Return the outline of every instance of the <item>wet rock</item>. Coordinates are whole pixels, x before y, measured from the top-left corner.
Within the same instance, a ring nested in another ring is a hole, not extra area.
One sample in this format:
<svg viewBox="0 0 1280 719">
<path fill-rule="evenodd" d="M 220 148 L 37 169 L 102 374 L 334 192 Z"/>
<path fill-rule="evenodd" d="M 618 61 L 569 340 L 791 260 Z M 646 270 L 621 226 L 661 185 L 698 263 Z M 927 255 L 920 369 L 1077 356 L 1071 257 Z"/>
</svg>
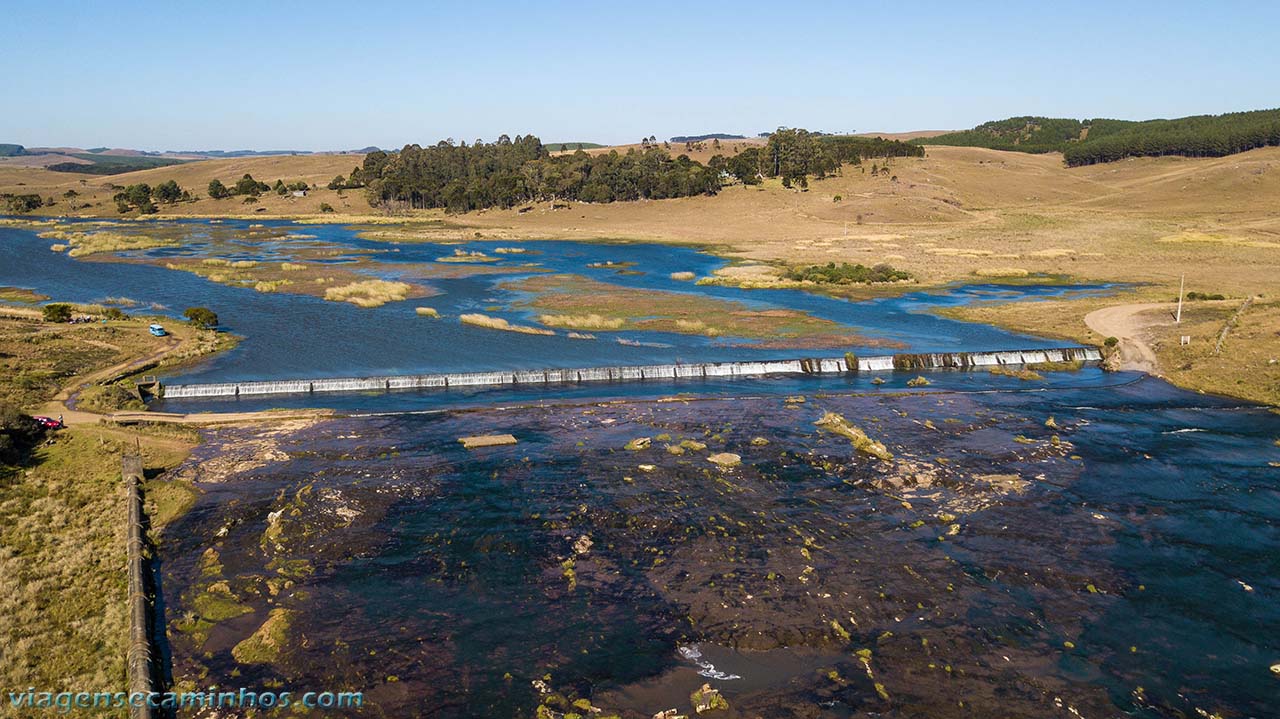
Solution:
<svg viewBox="0 0 1280 719">
<path fill-rule="evenodd" d="M 1055 429 L 1059 429 L 1059 426 L 1055 420 L 1054 416 L 1050 416 L 1044 423 L 1046 428 Z"/>
<path fill-rule="evenodd" d="M 700 715 L 706 712 L 729 710 L 729 705 L 722 695 L 708 683 L 704 683 L 701 688 L 691 694 L 690 699 L 696 713 Z"/>
<path fill-rule="evenodd" d="M 876 377 L 871 380 L 871 384 L 876 385 L 883 385 L 886 381 L 881 377 Z"/>
<path fill-rule="evenodd" d="M 653 440 L 649 437 L 641 437 L 630 440 L 624 447 L 626 450 L 635 451 L 647 449 L 651 446 Z"/>
<path fill-rule="evenodd" d="M 765 446 L 769 444 L 769 440 L 763 437 L 757 436 L 750 441 L 751 446 Z"/>
<path fill-rule="evenodd" d="M 913 379 L 907 382 L 907 386 L 914 387 L 927 386 L 931 384 L 931 381 L 926 378 L 922 376 L 918 376 Z"/>
<path fill-rule="evenodd" d="M 495 446 L 512 445 L 517 443 L 517 439 L 512 434 L 496 434 L 494 435 L 466 436 L 458 438 L 458 442 L 462 444 L 465 449 L 474 449 Z"/>
<path fill-rule="evenodd" d="M 851 424 L 841 415 L 833 412 L 826 412 L 821 419 L 815 422 L 817 426 L 849 439 L 856 450 L 883 460 L 891 460 L 893 456 L 883 443 L 872 440 L 863 430 Z"/>
<path fill-rule="evenodd" d="M 727 468 L 737 466 L 741 464 L 741 456 L 734 453 L 723 452 L 708 456 L 707 460 L 723 468 Z"/>
<path fill-rule="evenodd" d="M 690 439 L 686 439 L 681 442 L 679 446 L 686 450 L 693 451 L 701 451 L 706 449 L 707 445 L 700 441 Z"/>
<path fill-rule="evenodd" d="M 678 710 L 673 708 L 655 713 L 651 719 L 687 719 L 687 715 L 680 714 Z"/>
<path fill-rule="evenodd" d="M 588 535 L 582 535 L 574 542 L 573 547 L 574 552 L 579 555 L 582 555 L 587 553 L 593 545 L 593 542 Z"/>
<path fill-rule="evenodd" d="M 297 612 L 282 608 L 272 609 L 262 625 L 250 636 L 236 645 L 232 650 L 232 654 L 236 661 L 243 664 L 262 664 L 275 662 L 289 643 L 288 637 L 290 629 L 297 616 Z"/>
</svg>

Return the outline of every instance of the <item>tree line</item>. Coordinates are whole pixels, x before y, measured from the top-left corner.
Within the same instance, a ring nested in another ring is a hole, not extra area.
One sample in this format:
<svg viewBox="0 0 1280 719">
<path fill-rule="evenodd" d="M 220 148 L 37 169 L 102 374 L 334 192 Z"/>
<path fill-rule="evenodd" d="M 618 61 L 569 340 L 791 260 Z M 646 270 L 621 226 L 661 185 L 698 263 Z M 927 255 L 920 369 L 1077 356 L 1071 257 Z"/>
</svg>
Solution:
<svg viewBox="0 0 1280 719">
<path fill-rule="evenodd" d="M 1069 167 L 1113 161 L 1128 157 L 1173 155 L 1192 157 L 1220 157 L 1266 146 L 1280 146 L 1280 109 L 1272 110 L 1186 117 L 1172 120 L 1152 120 L 1139 123 L 1124 123 L 1120 121 L 1094 121 L 1084 141 L 1064 148 L 1064 159 Z"/>
<path fill-rule="evenodd" d="M 1034 153 L 1061 152 L 1068 167 L 1120 160 L 1129 157 L 1171 155 L 1193 157 L 1219 157 L 1266 146 L 1280 146 L 1280 110 L 1255 111 L 1140 121 L 1104 119 L 1082 120 L 1025 116 L 985 123 L 969 130 L 913 140 L 915 144 L 965 146 Z"/>
<path fill-rule="evenodd" d="M 153 214 L 158 212 L 158 204 L 172 204 L 182 201 L 189 201 L 193 199 L 189 191 L 183 189 L 173 180 L 168 180 L 153 187 L 146 183 L 137 183 L 121 188 L 113 197 L 119 213 L 123 214 L 136 210 L 143 214 Z"/>
<path fill-rule="evenodd" d="M 295 191 L 306 191 L 311 189 L 311 185 L 305 181 L 298 181 L 287 183 L 281 179 L 277 179 L 273 185 L 254 179 L 250 173 L 246 173 L 229 187 L 219 179 L 215 178 L 209 182 L 206 189 L 210 199 L 224 199 L 233 196 L 244 196 L 246 202 L 255 202 L 264 193 L 273 192 L 282 196 Z M 338 179 L 345 179 L 340 175 Z"/>
<path fill-rule="evenodd" d="M 842 164 L 856 164 L 869 157 L 923 156 L 924 148 L 899 141 L 822 135 L 801 129 L 779 128 L 764 147 L 753 146 L 730 157 L 717 154 L 704 165 L 682 154 L 672 158 L 667 147 L 650 138 L 639 148 L 591 155 L 581 150 L 553 156 L 536 136 L 502 136 L 493 142 L 458 143 L 446 140 L 431 146 L 408 145 L 398 152 L 371 151 L 365 158 L 357 179 L 365 185 L 369 202 L 375 206 L 402 205 L 413 209 L 438 208 L 459 212 L 492 207 L 507 208 L 533 201 L 571 200 L 600 203 L 716 194 L 726 180 L 758 185 L 764 178 L 781 177 L 785 186 L 806 188 L 810 177 L 822 178 L 839 171 Z"/>
<path fill-rule="evenodd" d="M 582 150 L 554 157 L 538 138 L 531 135 L 512 138 L 504 135 L 491 144 L 479 140 L 472 144 L 444 141 L 430 146 L 408 145 L 397 153 L 373 152 L 366 156 L 361 173 L 370 202 L 376 206 L 400 203 L 412 208 L 443 208 L 454 213 L 489 207 L 509 208 L 536 200 L 572 200 L 595 202 L 666 198 L 715 193 L 720 184 L 717 172 L 684 156 L 673 158 L 659 147 L 591 155 Z"/>
</svg>

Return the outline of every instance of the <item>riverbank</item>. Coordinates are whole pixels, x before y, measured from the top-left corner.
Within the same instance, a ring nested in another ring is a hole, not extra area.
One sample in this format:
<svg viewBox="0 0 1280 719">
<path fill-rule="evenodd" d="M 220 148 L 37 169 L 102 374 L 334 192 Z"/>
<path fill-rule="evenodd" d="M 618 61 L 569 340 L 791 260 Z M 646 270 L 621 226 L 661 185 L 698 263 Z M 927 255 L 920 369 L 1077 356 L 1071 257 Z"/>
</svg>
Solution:
<svg viewBox="0 0 1280 719">
<path fill-rule="evenodd" d="M 158 532 L 190 506 L 195 496 L 189 484 L 158 481 L 157 476 L 181 463 L 200 440 L 190 426 L 145 424 L 126 428 L 106 421 L 104 415 L 67 406 L 89 390 L 140 368 L 188 361 L 220 351 L 232 344 L 205 330 L 169 323 L 170 336 L 157 339 L 146 330 L 150 317 L 71 324 L 43 322 L 35 309 L 0 307 L 0 405 L 64 419 L 68 427 L 49 432 L 26 460 L 0 474 L 0 646 L 4 647 L 0 670 L 0 686 L 15 689 L 33 686 L 50 691 L 119 691 L 123 684 L 128 626 L 125 575 L 126 503 L 120 476 L 120 454 L 140 452 L 147 478 L 146 491 L 152 532 Z M 116 395 L 115 391 L 93 395 L 101 403 Z"/>
<path fill-rule="evenodd" d="M 1273 406 L 1280 406 L 1280 300 L 1266 296 L 1184 301 L 1181 324 L 1175 322 L 1177 303 L 1168 301 L 1164 289 L 1148 287 L 1108 298 L 1086 298 L 1018 303 L 990 302 L 938 310 L 940 315 L 1101 346 L 1115 336 L 1122 368 L 1147 372 L 1163 378 L 1180 387 L 1206 393 L 1234 397 Z"/>
</svg>

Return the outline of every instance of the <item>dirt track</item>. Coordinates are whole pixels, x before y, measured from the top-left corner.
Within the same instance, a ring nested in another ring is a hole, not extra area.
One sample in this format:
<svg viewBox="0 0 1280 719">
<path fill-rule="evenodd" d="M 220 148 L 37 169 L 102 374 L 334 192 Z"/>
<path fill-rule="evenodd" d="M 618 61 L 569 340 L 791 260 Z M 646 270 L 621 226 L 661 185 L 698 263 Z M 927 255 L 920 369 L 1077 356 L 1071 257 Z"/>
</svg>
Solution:
<svg viewBox="0 0 1280 719">
<path fill-rule="evenodd" d="M 1153 326 L 1171 324 L 1174 320 L 1172 313 L 1176 305 L 1172 303 L 1139 303 L 1104 308 L 1088 313 L 1083 320 L 1090 329 L 1105 337 L 1116 337 L 1119 341 L 1120 369 L 1146 372 L 1150 374 L 1159 374 L 1158 359 L 1146 339 L 1147 331 Z"/>
</svg>

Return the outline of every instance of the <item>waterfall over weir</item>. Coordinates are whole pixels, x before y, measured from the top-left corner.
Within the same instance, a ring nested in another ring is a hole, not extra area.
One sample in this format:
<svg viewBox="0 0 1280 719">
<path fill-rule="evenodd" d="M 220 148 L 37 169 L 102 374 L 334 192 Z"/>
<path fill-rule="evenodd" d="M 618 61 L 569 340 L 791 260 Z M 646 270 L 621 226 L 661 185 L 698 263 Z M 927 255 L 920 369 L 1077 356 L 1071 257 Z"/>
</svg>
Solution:
<svg viewBox="0 0 1280 719">
<path fill-rule="evenodd" d="M 531 370 L 497 371 L 346 378 L 252 381 L 209 384 L 166 385 L 159 387 L 159 395 L 169 399 L 186 398 L 250 396 L 280 394 L 355 392 L 485 386 L 511 386 L 560 383 L 660 380 L 781 375 L 826 374 L 955 368 L 960 369 L 1055 362 L 1100 361 L 1100 352 L 1091 346 L 1062 348 L 982 352 L 904 354 L 864 357 L 848 354 L 842 357 L 752 361 Z"/>
</svg>

